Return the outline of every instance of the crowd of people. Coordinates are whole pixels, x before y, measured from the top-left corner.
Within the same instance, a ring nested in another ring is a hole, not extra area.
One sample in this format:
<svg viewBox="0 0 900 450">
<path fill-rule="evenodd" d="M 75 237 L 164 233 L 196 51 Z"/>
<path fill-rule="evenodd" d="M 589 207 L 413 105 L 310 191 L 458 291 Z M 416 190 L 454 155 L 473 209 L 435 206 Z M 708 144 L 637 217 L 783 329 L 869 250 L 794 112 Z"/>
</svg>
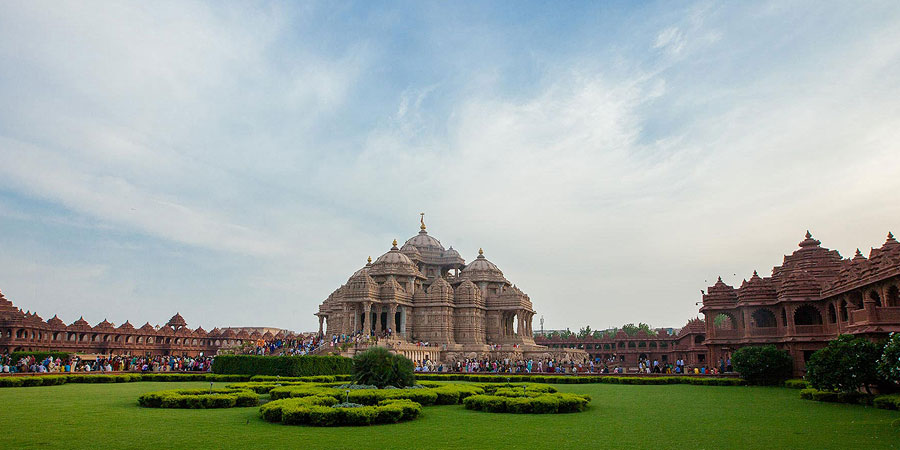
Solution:
<svg viewBox="0 0 900 450">
<path fill-rule="evenodd" d="M 203 372 L 211 370 L 213 357 L 166 356 L 145 357 L 137 356 L 118 356 L 90 358 L 73 354 L 66 358 L 49 356 L 39 359 L 32 355 L 25 356 L 14 361 L 11 354 L 0 355 L 0 373 L 55 373 L 78 372 L 117 372 L 121 371 L 160 372 Z"/>
<path fill-rule="evenodd" d="M 296 339 L 286 340 L 278 339 L 267 341 L 258 341 L 247 347 L 243 353 L 247 354 L 264 355 L 282 356 L 286 355 L 291 356 L 301 356 L 310 354 L 320 347 L 328 342 L 324 337 L 317 334 L 304 335 Z"/>
</svg>

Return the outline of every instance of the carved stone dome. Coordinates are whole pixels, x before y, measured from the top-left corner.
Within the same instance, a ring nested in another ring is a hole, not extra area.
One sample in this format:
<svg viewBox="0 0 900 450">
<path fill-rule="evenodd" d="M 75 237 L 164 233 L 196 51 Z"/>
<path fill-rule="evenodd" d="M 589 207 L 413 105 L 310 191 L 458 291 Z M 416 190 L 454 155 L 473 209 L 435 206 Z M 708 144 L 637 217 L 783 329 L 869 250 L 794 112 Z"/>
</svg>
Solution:
<svg viewBox="0 0 900 450">
<path fill-rule="evenodd" d="M 386 253 L 380 256 L 368 269 L 369 276 L 390 275 L 395 275 L 414 276 L 424 278 L 411 260 L 398 249 L 396 239 L 391 249 Z"/>
<path fill-rule="evenodd" d="M 426 230 L 422 229 L 417 235 L 412 237 L 405 242 L 404 247 L 412 246 L 420 250 L 435 250 L 444 251 L 444 248 L 440 242 L 435 238 L 429 235 Z"/>
</svg>

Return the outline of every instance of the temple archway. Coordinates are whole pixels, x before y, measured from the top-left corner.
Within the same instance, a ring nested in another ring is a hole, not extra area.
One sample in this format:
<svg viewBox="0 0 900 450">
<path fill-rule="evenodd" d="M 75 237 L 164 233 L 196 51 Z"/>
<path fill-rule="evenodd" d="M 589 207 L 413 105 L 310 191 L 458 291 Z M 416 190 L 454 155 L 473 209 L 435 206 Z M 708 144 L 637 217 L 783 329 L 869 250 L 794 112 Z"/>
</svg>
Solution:
<svg viewBox="0 0 900 450">
<path fill-rule="evenodd" d="M 799 326 L 810 325 L 820 325 L 823 323 L 822 316 L 818 309 L 811 305 L 803 305 L 798 307 L 794 313 L 794 324 Z"/>
<path fill-rule="evenodd" d="M 880 295 L 875 290 L 871 290 L 869 294 L 869 298 L 875 302 L 876 307 L 881 307 L 882 303 Z"/>
<path fill-rule="evenodd" d="M 773 328 L 777 327 L 777 324 L 775 314 L 770 310 L 766 308 L 759 308 L 753 312 L 751 316 L 754 327 L 759 328 Z"/>
<path fill-rule="evenodd" d="M 885 301 L 885 305 L 889 307 L 895 307 L 900 306 L 900 289 L 897 285 L 893 285 L 888 288 L 886 297 Z"/>
<path fill-rule="evenodd" d="M 715 328 L 719 330 L 737 330 L 737 321 L 735 317 L 729 313 L 719 313 L 714 317 L 713 322 Z"/>
</svg>

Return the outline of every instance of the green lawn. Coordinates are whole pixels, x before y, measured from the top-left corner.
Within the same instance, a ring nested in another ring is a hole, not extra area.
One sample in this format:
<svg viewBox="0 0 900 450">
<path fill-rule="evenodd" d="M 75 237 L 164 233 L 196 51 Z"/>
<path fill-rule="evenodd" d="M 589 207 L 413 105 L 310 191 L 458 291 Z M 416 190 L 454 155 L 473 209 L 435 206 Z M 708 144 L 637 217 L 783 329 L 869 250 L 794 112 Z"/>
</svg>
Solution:
<svg viewBox="0 0 900 450">
<path fill-rule="evenodd" d="M 799 399 L 799 391 L 780 388 L 691 386 L 687 385 L 638 386 L 593 384 L 555 386 L 561 390 L 589 394 L 594 398 L 588 411 L 579 414 L 543 415 L 492 414 L 465 410 L 461 405 L 425 407 L 421 417 L 411 422 L 367 427 L 317 428 L 271 424 L 259 419 L 256 407 L 219 410 L 180 410 L 139 408 L 136 399 L 140 393 L 163 389 L 209 387 L 208 383 L 137 382 L 113 384 L 68 384 L 57 386 L 0 389 L 0 448 L 44 447 L 67 448 L 354 448 L 422 448 L 439 449 L 451 447 L 486 448 L 705 448 L 900 448 L 900 426 L 891 426 L 900 413 L 861 406 L 819 403 Z"/>
</svg>

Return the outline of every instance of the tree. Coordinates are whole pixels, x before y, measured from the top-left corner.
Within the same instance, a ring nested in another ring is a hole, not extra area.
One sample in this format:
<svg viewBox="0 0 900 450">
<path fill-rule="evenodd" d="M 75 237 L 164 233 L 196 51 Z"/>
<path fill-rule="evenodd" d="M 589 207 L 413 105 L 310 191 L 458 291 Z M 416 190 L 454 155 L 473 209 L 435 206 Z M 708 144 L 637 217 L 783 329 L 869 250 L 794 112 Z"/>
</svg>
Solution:
<svg viewBox="0 0 900 450">
<path fill-rule="evenodd" d="M 734 369 L 750 384 L 765 385 L 777 385 L 790 378 L 792 371 L 792 359 L 787 351 L 778 350 L 773 344 L 765 346 L 753 346 L 743 347 L 734 352 L 731 358 Z"/>
<path fill-rule="evenodd" d="M 629 323 L 622 326 L 622 330 L 629 336 L 634 336 L 641 330 L 645 331 L 649 335 L 653 336 L 657 334 L 657 332 L 651 328 L 648 324 L 640 323 L 636 325 L 632 323 Z"/>
<path fill-rule="evenodd" d="M 582 339 L 587 338 L 587 337 L 592 335 L 592 331 L 589 325 L 580 329 L 577 335 L 578 338 Z"/>
<path fill-rule="evenodd" d="M 864 386 L 868 392 L 870 385 L 879 383 L 877 365 L 881 355 L 881 346 L 865 339 L 847 335 L 841 335 L 836 339 L 832 341 L 824 348 L 815 352 L 807 363 L 807 371 L 806 378 L 813 387 L 820 390 L 847 392 L 853 392 Z"/>
<path fill-rule="evenodd" d="M 888 383 L 896 387 L 900 384 L 900 333 L 892 333 L 884 346 L 882 355 L 878 362 L 877 370 L 881 378 Z"/>
<path fill-rule="evenodd" d="M 593 338 L 598 339 L 602 339 L 605 335 L 605 333 L 601 330 L 593 330 L 591 334 Z"/>
<path fill-rule="evenodd" d="M 567 328 L 567 329 L 560 333 L 561 338 L 566 339 L 567 339 L 574 334 Z"/>
<path fill-rule="evenodd" d="M 375 347 L 353 356 L 353 381 L 358 384 L 373 385 L 382 388 L 386 386 L 403 387 L 414 385 L 414 363 L 403 355 L 393 354 L 383 347 Z"/>
</svg>

